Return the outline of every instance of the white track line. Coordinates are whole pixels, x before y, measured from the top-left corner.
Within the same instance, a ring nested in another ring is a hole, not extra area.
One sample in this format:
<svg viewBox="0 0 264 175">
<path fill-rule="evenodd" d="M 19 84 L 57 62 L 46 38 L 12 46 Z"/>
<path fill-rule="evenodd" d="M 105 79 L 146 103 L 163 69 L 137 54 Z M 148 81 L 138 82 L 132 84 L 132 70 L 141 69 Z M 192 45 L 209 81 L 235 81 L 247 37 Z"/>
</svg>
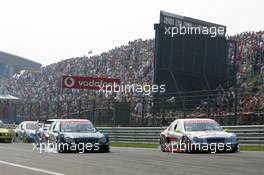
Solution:
<svg viewBox="0 0 264 175">
<path fill-rule="evenodd" d="M 53 175 L 66 175 L 64 174 L 63 174 L 55 172 L 45 170 L 32 167 L 22 165 L 9 162 L 3 161 L 0 160 L 0 164 L 4 164 L 7 165 L 21 168 L 30 170 L 34 171 L 48 174 Z"/>
</svg>

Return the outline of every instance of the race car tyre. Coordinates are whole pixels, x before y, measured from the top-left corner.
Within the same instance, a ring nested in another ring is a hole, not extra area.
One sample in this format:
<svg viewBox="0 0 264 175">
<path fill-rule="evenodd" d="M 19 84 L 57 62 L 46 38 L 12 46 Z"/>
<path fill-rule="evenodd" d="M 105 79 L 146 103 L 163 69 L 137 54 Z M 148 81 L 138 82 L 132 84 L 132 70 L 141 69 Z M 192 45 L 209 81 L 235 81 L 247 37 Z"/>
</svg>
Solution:
<svg viewBox="0 0 264 175">
<path fill-rule="evenodd" d="M 162 152 L 165 152 L 166 150 L 166 146 L 167 142 L 165 136 L 161 136 L 160 141 L 160 148 Z"/>
<path fill-rule="evenodd" d="M 232 153 L 239 152 L 239 147 L 238 146 L 233 148 L 228 152 Z"/>
<path fill-rule="evenodd" d="M 110 147 L 109 146 L 106 146 L 102 147 L 103 148 L 99 151 L 105 153 L 110 151 Z"/>
<path fill-rule="evenodd" d="M 192 152 L 189 147 L 188 144 L 189 146 L 188 139 L 185 135 L 182 139 L 182 143 L 186 145 L 185 146 L 183 150 L 184 153 L 191 153 Z"/>
<path fill-rule="evenodd" d="M 23 143 L 27 143 L 27 139 L 26 134 L 23 134 L 23 135 L 22 139 Z"/>
</svg>

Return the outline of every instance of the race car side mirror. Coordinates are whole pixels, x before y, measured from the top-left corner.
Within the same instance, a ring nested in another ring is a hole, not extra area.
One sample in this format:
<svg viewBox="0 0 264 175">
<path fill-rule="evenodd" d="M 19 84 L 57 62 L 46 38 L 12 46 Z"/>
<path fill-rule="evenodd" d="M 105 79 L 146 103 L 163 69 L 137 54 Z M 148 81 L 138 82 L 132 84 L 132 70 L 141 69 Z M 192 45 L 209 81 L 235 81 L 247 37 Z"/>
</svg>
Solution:
<svg viewBox="0 0 264 175">
<path fill-rule="evenodd" d="M 176 129 L 176 133 L 181 133 L 181 130 L 180 129 Z"/>
<path fill-rule="evenodd" d="M 227 129 L 224 129 L 225 132 L 229 132 L 231 130 Z"/>
</svg>

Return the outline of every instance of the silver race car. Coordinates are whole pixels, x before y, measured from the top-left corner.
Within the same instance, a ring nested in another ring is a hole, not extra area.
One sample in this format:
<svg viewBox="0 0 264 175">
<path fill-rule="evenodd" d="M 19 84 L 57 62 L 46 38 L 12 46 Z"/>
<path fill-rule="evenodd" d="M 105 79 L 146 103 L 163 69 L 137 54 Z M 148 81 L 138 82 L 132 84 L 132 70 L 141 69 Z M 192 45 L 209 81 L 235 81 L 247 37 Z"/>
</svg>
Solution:
<svg viewBox="0 0 264 175">
<path fill-rule="evenodd" d="M 25 121 L 21 123 L 14 129 L 14 130 L 16 137 L 17 140 L 21 140 L 25 143 L 35 142 L 37 136 L 37 132 L 39 128 L 41 128 L 43 124 L 42 124 L 37 121 Z"/>
<path fill-rule="evenodd" d="M 235 152 L 239 151 L 239 144 L 235 133 L 230 133 L 225 130 L 215 121 L 211 119 L 178 119 L 169 124 L 171 125 L 161 132 L 160 137 L 160 147 L 163 152 L 167 151 L 178 152 L 209 152 L 213 153 L 220 152 Z"/>
<path fill-rule="evenodd" d="M 81 119 L 60 119 L 62 120 L 58 120 L 52 124 L 49 130 L 49 143 L 51 143 L 56 147 L 57 151 L 61 153 L 64 152 L 85 152 L 89 151 L 104 152 L 108 152 L 110 148 L 109 146 L 110 144 L 109 138 L 105 135 L 99 132 L 89 120 Z"/>
</svg>

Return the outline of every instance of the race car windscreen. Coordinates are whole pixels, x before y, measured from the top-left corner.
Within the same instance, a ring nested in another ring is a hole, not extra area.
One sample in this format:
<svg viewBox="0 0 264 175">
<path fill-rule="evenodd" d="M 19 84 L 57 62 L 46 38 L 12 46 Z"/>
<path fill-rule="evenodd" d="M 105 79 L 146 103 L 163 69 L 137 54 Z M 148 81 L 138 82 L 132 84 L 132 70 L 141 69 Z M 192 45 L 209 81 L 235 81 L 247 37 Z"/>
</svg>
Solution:
<svg viewBox="0 0 264 175">
<path fill-rule="evenodd" d="M 61 125 L 61 131 L 64 132 L 79 132 L 88 133 L 92 133 L 96 132 L 96 128 L 89 122 L 72 122 L 74 121 L 68 122 L 69 121 L 65 122 L 62 122 Z"/>
<path fill-rule="evenodd" d="M 27 123 L 26 125 L 26 129 L 33 130 L 38 130 L 40 127 L 41 126 L 37 123 Z"/>
<path fill-rule="evenodd" d="M 215 122 L 199 121 L 194 121 L 190 122 L 184 122 L 185 131 L 187 132 L 204 131 L 223 131 L 222 127 L 218 124 Z"/>
<path fill-rule="evenodd" d="M 0 128 L 5 128 L 4 124 L 1 120 L 0 123 Z"/>
</svg>

